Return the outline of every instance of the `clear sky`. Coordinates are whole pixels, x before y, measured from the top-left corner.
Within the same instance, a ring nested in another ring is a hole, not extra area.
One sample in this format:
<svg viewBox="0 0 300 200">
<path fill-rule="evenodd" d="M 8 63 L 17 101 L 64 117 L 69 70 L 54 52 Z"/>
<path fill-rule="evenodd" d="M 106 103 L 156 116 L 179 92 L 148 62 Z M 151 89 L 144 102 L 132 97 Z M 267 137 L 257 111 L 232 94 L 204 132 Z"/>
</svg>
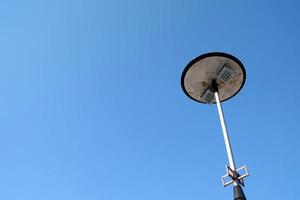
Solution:
<svg viewBox="0 0 300 200">
<path fill-rule="evenodd" d="M 300 4 L 295 1 L 279 1 L 155 0 L 150 1 L 140 0 L 49 0 L 7 1 L 1 0 L 0 6 L 0 199 L 7 200 L 177 200 L 232 199 L 232 188 L 223 188 L 220 177 L 225 174 L 225 166 L 228 162 L 216 107 L 196 103 L 185 96 L 181 89 L 180 80 L 181 73 L 185 66 L 192 58 L 204 53 L 215 51 L 230 53 L 242 61 L 247 71 L 247 79 L 243 90 L 231 100 L 223 104 L 237 165 L 247 164 L 251 175 L 246 180 L 245 192 L 249 200 L 271 200 L 298 199 L 300 172 L 300 111 L 299 107 L 300 43 Z"/>
</svg>

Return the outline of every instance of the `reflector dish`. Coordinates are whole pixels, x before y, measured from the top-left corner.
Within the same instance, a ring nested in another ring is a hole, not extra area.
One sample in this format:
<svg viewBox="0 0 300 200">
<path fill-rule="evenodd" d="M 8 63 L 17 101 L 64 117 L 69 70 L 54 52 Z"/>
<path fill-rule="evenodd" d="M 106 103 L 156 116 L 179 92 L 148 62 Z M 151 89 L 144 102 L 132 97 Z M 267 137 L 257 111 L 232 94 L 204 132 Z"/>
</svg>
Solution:
<svg viewBox="0 0 300 200">
<path fill-rule="evenodd" d="M 181 85 L 183 90 L 187 96 L 196 101 L 202 103 L 215 103 L 214 97 L 211 102 L 205 94 L 206 90 L 210 88 L 213 80 L 215 80 L 218 86 L 219 97 L 221 102 L 225 101 L 236 95 L 241 89 L 245 83 L 246 75 L 245 69 L 242 63 L 238 59 L 233 56 L 229 54 L 218 52 L 214 52 L 201 55 L 192 60 L 186 67 L 183 72 L 181 78 Z"/>
</svg>

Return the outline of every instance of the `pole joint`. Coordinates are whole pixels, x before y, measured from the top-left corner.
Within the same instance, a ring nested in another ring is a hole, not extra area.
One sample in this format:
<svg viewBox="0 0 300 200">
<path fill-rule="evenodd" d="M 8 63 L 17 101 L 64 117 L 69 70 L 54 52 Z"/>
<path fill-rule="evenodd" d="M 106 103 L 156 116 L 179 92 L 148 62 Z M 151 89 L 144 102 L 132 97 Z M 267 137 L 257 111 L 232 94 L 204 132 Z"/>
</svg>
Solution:
<svg viewBox="0 0 300 200">
<path fill-rule="evenodd" d="M 236 170 L 231 169 L 227 164 L 226 167 L 226 175 L 222 176 L 222 182 L 224 187 L 225 187 L 233 183 L 235 183 L 244 187 L 245 186 L 244 182 L 244 178 L 248 177 L 249 175 L 248 170 L 246 165 L 245 165 L 241 167 Z"/>
<path fill-rule="evenodd" d="M 214 80 L 213 78 L 211 87 L 214 92 L 219 92 L 218 89 L 218 85 L 215 79 Z"/>
</svg>

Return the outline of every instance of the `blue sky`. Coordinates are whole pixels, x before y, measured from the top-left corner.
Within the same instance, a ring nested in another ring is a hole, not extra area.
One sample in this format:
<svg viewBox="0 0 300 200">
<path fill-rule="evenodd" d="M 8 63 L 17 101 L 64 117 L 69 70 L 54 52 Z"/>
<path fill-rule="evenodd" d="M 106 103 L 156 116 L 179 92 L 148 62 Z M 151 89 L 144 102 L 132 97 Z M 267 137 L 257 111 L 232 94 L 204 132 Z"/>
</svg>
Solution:
<svg viewBox="0 0 300 200">
<path fill-rule="evenodd" d="M 232 188 L 222 188 L 220 177 L 225 174 L 225 165 L 228 163 L 216 107 L 198 104 L 185 96 L 181 89 L 180 78 L 182 70 L 192 58 L 207 52 L 218 51 L 229 53 L 239 58 L 247 69 L 247 78 L 245 87 L 234 99 L 223 104 L 237 165 L 247 164 L 251 175 L 246 181 L 245 192 L 249 200 L 271 199 L 275 200 L 296 199 L 300 175 L 299 121 L 300 117 L 298 84 L 300 71 L 300 28 L 299 4 L 295 1 L 179 1 L 175 0 L 129 1 L 63 0 L 39 1 L 35 0 L 23 1 L 0 1 L 0 92 L 0 198 L 8 200 L 66 200 L 167 200 L 232 199 Z"/>
</svg>

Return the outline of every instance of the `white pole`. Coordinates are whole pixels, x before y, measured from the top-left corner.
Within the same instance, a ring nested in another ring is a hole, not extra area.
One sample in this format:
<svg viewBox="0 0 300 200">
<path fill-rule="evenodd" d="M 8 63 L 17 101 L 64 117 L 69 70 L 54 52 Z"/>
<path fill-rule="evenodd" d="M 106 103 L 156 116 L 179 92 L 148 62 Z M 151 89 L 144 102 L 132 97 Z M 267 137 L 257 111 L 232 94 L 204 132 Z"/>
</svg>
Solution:
<svg viewBox="0 0 300 200">
<path fill-rule="evenodd" d="M 229 166 L 234 172 L 236 169 L 234 159 L 232 151 L 229 137 L 227 132 L 226 125 L 223 113 L 222 108 L 220 101 L 218 92 L 215 92 L 215 99 L 217 104 L 219 117 L 220 119 L 222 130 L 225 142 L 227 153 L 229 161 Z"/>
</svg>

